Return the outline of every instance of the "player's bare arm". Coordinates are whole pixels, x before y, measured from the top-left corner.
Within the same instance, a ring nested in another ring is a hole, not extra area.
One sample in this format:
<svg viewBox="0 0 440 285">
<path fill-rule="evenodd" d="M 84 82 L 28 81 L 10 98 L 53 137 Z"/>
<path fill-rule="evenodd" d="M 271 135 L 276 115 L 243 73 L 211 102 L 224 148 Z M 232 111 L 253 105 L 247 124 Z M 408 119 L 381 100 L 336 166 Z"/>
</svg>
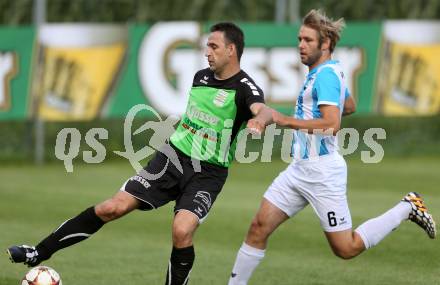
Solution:
<svg viewBox="0 0 440 285">
<path fill-rule="evenodd" d="M 338 106 L 328 105 L 320 105 L 319 109 L 323 117 L 317 119 L 305 120 L 299 120 L 295 118 L 284 115 L 274 110 L 272 112 L 273 120 L 276 124 L 298 130 L 306 130 L 310 133 L 315 133 L 320 130 L 322 130 L 327 133 L 330 129 L 334 135 L 339 131 L 340 127 L 340 112 Z"/>
<path fill-rule="evenodd" d="M 353 97 L 352 96 L 348 96 L 345 100 L 344 102 L 344 106 L 342 115 L 345 116 L 353 114 L 356 110 L 356 103 Z"/>
<path fill-rule="evenodd" d="M 250 130 L 255 130 L 259 133 L 263 132 L 266 126 L 272 123 L 273 123 L 272 114 L 273 110 L 264 104 L 262 103 L 253 103 L 250 107 L 250 109 L 254 117 L 248 121 L 247 126 Z"/>
</svg>

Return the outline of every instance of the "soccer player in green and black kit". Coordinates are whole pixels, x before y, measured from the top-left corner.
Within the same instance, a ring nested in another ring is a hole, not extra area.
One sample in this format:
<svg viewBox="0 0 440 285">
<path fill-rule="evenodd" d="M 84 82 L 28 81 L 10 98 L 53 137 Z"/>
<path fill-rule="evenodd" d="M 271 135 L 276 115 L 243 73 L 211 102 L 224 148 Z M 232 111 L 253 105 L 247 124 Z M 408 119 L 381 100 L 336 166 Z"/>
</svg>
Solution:
<svg viewBox="0 0 440 285">
<path fill-rule="evenodd" d="M 106 223 L 119 218 L 135 209 L 150 210 L 164 205 L 171 201 L 175 201 L 175 212 L 172 229 L 173 246 L 166 277 L 166 285 L 187 284 L 189 276 L 195 257 L 192 238 L 199 225 L 206 217 L 223 186 L 228 174 L 228 167 L 232 160 L 238 132 L 246 126 L 256 132 L 262 132 L 267 124 L 271 122 L 272 116 L 269 108 L 265 106 L 263 92 L 245 72 L 240 69 L 240 60 L 244 46 L 244 36 L 240 28 L 231 23 L 219 23 L 211 27 L 205 55 L 210 67 L 199 71 L 195 74 L 186 111 L 175 132 L 171 137 L 169 145 L 165 145 L 163 150 L 156 152 L 155 156 L 142 171 L 129 179 L 113 197 L 84 211 L 77 216 L 65 222 L 36 246 L 12 246 L 7 251 L 12 261 L 34 266 L 49 258 L 57 251 L 86 239 L 101 228 Z M 178 162 L 172 160 L 167 153 L 177 156 Z"/>
</svg>

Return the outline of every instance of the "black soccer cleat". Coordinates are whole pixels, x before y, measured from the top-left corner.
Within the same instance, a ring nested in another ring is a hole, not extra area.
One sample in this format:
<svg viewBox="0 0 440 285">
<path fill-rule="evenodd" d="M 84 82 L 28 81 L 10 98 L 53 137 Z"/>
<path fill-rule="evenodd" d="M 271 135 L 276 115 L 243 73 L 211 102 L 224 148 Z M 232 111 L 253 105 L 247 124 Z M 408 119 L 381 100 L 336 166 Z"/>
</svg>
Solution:
<svg viewBox="0 0 440 285">
<path fill-rule="evenodd" d="M 38 252 L 34 247 L 26 245 L 23 245 L 19 246 L 13 246 L 7 249 L 6 251 L 9 256 L 9 259 L 14 263 L 25 263 L 23 264 L 30 266 L 28 267 L 33 267 L 37 265 L 41 262 L 38 258 Z"/>
<path fill-rule="evenodd" d="M 410 192 L 401 200 L 407 202 L 413 207 L 409 215 L 408 219 L 420 226 L 428 235 L 433 240 L 436 236 L 436 227 L 435 222 L 431 214 L 429 213 L 427 208 L 422 198 L 418 193 L 414 192 Z"/>
</svg>

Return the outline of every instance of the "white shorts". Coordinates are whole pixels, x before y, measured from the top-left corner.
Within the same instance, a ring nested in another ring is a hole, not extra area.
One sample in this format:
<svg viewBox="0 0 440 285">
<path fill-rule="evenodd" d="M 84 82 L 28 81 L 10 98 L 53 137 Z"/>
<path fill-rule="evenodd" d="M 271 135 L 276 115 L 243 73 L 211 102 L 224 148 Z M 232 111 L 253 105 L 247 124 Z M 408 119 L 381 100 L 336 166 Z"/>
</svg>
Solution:
<svg viewBox="0 0 440 285">
<path fill-rule="evenodd" d="M 347 167 L 345 161 L 342 156 L 336 153 L 330 155 L 322 156 L 318 159 L 314 160 L 304 160 L 292 162 L 272 183 L 264 195 L 265 198 L 288 215 L 292 217 L 310 203 L 320 220 L 321 225 L 325 232 L 331 232 L 340 231 L 351 229 L 352 223 L 346 195 L 347 173 Z"/>
</svg>

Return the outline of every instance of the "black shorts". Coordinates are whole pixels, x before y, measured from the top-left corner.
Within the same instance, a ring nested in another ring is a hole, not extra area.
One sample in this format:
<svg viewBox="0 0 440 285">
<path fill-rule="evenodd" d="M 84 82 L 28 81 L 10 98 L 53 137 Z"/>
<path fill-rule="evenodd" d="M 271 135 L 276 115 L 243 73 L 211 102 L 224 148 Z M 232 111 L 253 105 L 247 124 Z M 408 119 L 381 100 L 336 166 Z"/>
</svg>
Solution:
<svg viewBox="0 0 440 285">
<path fill-rule="evenodd" d="M 121 190 L 128 193 L 140 201 L 141 205 L 139 209 L 144 210 L 151 210 L 162 206 L 171 201 L 176 201 L 174 211 L 187 210 L 193 213 L 202 221 L 208 213 L 221 190 L 226 180 L 228 173 L 228 169 L 223 167 L 204 162 L 197 161 L 201 167 L 195 171 L 193 164 L 192 159 L 178 150 L 174 147 L 172 147 L 176 154 L 181 166 L 182 173 L 167 155 L 158 150 L 144 169 L 148 174 L 142 171 L 132 177 L 122 186 Z"/>
</svg>

